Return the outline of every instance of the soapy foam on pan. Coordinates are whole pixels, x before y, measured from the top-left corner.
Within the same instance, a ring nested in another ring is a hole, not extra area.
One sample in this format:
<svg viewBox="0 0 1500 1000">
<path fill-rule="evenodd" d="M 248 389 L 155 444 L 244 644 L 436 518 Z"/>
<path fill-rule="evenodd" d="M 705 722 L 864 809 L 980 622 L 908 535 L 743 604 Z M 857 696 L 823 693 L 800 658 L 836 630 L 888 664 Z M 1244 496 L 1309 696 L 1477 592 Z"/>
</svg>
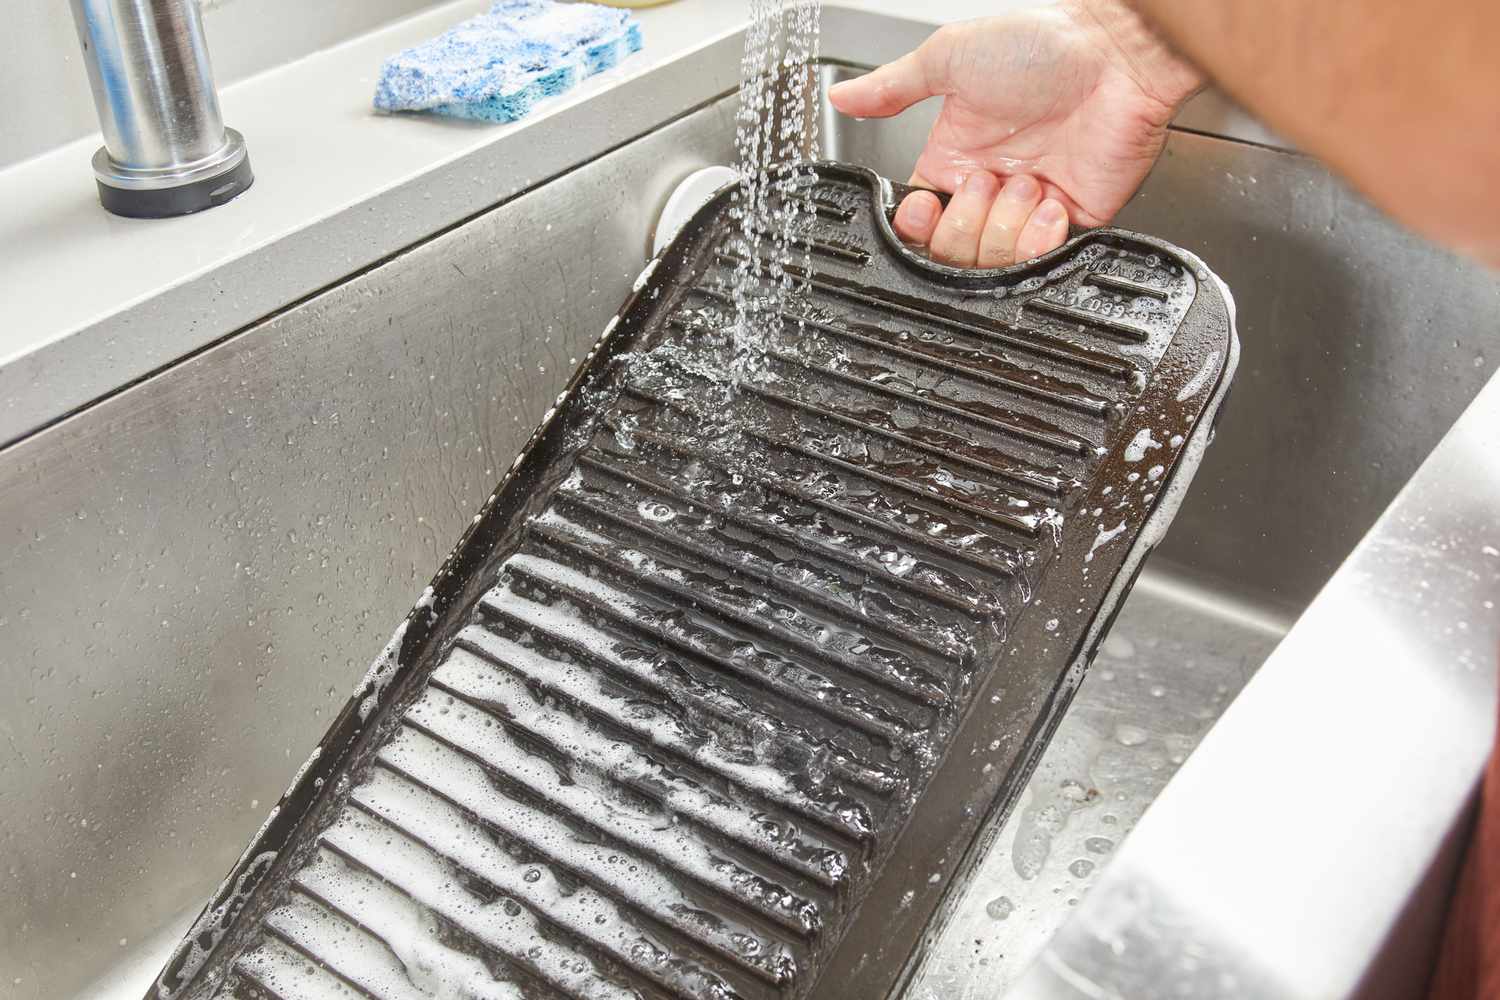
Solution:
<svg viewBox="0 0 1500 1000">
<path fill-rule="evenodd" d="M 807 830 L 789 834 L 768 824 L 755 811 L 725 798 L 666 768 L 627 742 L 603 742 L 592 738 L 588 725 L 571 714 L 557 711 L 540 701 L 527 685 L 511 675 L 494 669 L 462 648 L 454 650 L 433 677 L 446 688 L 462 693 L 466 698 L 492 706 L 527 732 L 554 745 L 572 747 L 577 759 L 615 782 L 651 788 L 665 807 L 738 843 L 764 853 L 790 850 L 803 871 L 834 879 L 843 873 L 846 863 L 842 855 Z"/>
<path fill-rule="evenodd" d="M 621 839 L 644 850 L 653 850 L 682 872 L 731 893 L 739 885 L 759 884 L 759 876 L 709 849 L 701 839 L 687 835 L 671 814 L 661 809 L 649 809 L 619 793 L 610 783 L 580 767 L 561 772 L 554 762 L 528 750 L 491 717 L 435 690 L 428 690 L 409 712 L 411 718 L 444 742 L 488 762 L 517 785 L 533 789 L 560 803 L 575 815 L 596 817 Z M 775 919 L 801 927 L 807 922 L 807 907 L 765 884 L 757 895 L 763 912 Z M 596 845 L 574 845 L 574 849 L 597 854 Z M 555 821 L 543 817 L 542 826 Z M 475 765 L 461 765 L 472 772 Z"/>
</svg>

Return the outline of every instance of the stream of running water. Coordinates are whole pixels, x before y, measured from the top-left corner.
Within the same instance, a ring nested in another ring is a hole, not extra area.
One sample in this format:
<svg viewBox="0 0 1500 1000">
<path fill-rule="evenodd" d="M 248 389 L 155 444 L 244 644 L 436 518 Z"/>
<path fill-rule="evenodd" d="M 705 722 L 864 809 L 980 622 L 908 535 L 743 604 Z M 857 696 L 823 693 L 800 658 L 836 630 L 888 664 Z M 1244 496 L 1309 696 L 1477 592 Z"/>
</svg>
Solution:
<svg viewBox="0 0 1500 1000">
<path fill-rule="evenodd" d="M 763 376 L 767 339 L 801 289 L 788 270 L 788 264 L 806 259 L 812 211 L 797 194 L 814 183 L 810 163 L 819 157 L 817 62 L 819 56 L 820 0 L 750 0 L 751 22 L 747 30 L 741 68 L 740 101 L 736 130 L 737 168 L 742 181 L 731 212 L 738 231 L 733 247 L 737 260 L 729 291 L 733 301 L 733 352 L 729 374 L 732 385 L 756 381 Z"/>
</svg>

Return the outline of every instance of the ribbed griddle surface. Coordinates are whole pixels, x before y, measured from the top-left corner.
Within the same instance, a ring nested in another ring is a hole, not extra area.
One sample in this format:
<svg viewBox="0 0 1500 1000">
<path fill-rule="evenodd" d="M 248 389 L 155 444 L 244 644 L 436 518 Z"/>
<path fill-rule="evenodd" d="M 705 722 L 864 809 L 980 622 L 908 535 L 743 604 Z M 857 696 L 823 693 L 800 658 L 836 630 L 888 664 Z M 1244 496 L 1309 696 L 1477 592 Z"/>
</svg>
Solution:
<svg viewBox="0 0 1500 1000">
<path fill-rule="evenodd" d="M 1140 236 L 1101 230 L 1015 272 L 961 273 L 933 267 L 898 246 L 884 218 L 893 197 L 867 172 L 827 165 L 799 198 L 816 219 L 791 275 L 807 287 L 767 329 L 764 373 L 732 390 L 721 377 L 729 350 L 729 275 L 758 250 L 734 239 L 725 193 L 652 266 L 571 384 L 169 966 L 153 995 L 300 998 L 728 998 L 883 996 L 900 977 L 948 886 L 1019 789 L 1140 559 L 1187 479 L 1233 363 L 1233 333 L 1218 284 L 1179 251 Z"/>
</svg>

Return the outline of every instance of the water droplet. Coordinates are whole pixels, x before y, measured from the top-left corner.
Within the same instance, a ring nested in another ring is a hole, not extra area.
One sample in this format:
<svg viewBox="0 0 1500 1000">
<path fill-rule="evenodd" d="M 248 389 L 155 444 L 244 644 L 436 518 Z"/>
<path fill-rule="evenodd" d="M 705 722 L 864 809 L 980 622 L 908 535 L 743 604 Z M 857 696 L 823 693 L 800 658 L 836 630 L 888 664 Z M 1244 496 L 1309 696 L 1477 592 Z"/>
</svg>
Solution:
<svg viewBox="0 0 1500 1000">
<path fill-rule="evenodd" d="M 1087 838 L 1084 842 L 1084 846 L 1087 851 L 1094 854 L 1107 854 L 1113 849 L 1114 843 L 1111 839 L 1103 837 L 1096 836 Z"/>
</svg>

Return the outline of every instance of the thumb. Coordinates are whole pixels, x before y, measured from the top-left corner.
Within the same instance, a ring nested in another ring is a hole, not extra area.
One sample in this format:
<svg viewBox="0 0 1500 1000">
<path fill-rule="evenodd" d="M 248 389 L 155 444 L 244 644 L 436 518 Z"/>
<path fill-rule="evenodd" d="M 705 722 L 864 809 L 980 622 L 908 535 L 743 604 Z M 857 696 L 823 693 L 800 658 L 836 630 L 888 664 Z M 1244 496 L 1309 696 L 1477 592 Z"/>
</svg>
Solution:
<svg viewBox="0 0 1500 1000">
<path fill-rule="evenodd" d="M 919 49 L 857 78 L 836 84 L 827 91 L 830 102 L 841 113 L 852 116 L 882 118 L 896 115 L 912 105 L 938 93 L 932 87 Z"/>
</svg>

